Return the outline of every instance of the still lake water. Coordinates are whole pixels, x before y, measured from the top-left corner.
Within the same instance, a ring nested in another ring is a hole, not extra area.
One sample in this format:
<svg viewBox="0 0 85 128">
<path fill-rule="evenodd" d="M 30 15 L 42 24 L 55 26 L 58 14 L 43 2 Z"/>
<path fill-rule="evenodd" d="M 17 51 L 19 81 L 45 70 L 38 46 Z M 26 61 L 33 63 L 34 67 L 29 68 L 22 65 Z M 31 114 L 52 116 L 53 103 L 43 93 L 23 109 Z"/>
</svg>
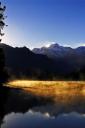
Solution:
<svg viewBox="0 0 85 128">
<path fill-rule="evenodd" d="M 4 106 L 4 112 L 3 117 L 1 123 L 1 128 L 85 128 L 85 95 L 84 91 L 80 88 L 76 88 L 66 89 L 62 90 L 61 88 L 51 87 L 44 87 L 42 88 L 36 87 L 34 88 L 21 88 L 23 89 L 11 88 L 9 94 L 9 95 L 6 102 Z"/>
</svg>

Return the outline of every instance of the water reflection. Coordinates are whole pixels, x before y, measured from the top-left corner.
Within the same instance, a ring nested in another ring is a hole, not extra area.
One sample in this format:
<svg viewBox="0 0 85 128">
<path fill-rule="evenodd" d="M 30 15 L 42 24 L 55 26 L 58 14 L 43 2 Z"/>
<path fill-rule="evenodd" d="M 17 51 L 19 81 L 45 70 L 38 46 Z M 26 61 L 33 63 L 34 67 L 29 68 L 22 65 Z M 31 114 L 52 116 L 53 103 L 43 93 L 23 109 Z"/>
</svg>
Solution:
<svg viewBox="0 0 85 128">
<path fill-rule="evenodd" d="M 84 85 L 82 86 L 77 87 L 77 85 L 74 89 L 72 86 L 70 88 L 66 86 L 62 88 L 63 87 L 59 85 L 59 87 L 55 86 L 44 86 L 40 87 L 40 86 L 35 87 L 31 87 L 19 89 L 15 88 L 10 88 L 9 94 L 6 95 L 8 95 L 5 101 L 3 101 L 4 107 L 4 113 L 2 113 L 1 120 L 3 120 L 3 122 L 1 126 L 1 128 L 43 128 L 57 128 L 55 127 L 62 128 L 67 128 L 65 127 L 73 128 L 75 127 L 80 128 L 80 126 L 83 128 L 85 128 L 85 117 L 83 113 L 85 113 L 85 89 Z"/>
<path fill-rule="evenodd" d="M 3 125 L 2 123 L 1 128 L 58 128 L 56 127 L 61 128 L 85 128 L 85 115 L 83 114 L 79 114 L 74 112 L 72 113 L 59 115 L 58 117 L 50 116 L 50 114 L 46 113 L 43 114 L 39 112 L 27 111 L 29 112 L 24 113 L 26 114 L 16 113 L 12 113 L 6 116 L 5 117 L 3 120 Z"/>
<path fill-rule="evenodd" d="M 25 113 L 28 109 L 31 109 L 35 111 L 39 111 L 43 113 L 47 112 L 51 114 L 49 115 L 53 115 L 52 116 L 64 113 L 67 113 L 75 111 L 79 113 L 85 113 L 85 95 L 82 94 L 80 90 L 74 89 L 66 90 L 58 89 L 60 90 L 53 88 L 54 89 L 50 88 L 52 89 L 45 88 L 39 89 L 41 88 L 23 88 L 22 90 L 18 89 L 11 89 L 8 100 L 7 101 L 5 105 L 5 113 L 16 112 L 21 112 Z"/>
</svg>

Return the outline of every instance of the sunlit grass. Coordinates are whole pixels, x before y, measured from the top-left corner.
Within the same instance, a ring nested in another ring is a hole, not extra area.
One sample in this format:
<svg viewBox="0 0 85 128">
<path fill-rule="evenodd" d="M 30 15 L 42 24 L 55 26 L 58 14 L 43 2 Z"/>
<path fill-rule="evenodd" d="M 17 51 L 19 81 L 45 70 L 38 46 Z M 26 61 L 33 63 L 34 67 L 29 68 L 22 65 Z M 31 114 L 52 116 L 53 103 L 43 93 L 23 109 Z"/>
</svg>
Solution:
<svg viewBox="0 0 85 128">
<path fill-rule="evenodd" d="M 48 86 L 52 84 L 55 85 L 56 85 L 56 81 L 51 81 L 53 82 L 49 81 L 39 81 L 25 80 L 13 80 L 15 81 L 11 81 L 7 83 L 7 86 L 18 87 L 26 87 L 24 88 L 28 87 L 32 87 L 37 85 L 39 86 L 43 85 L 41 86 L 45 85 L 43 86 Z M 59 85 L 59 82 L 58 83 Z"/>
<path fill-rule="evenodd" d="M 85 100 L 85 82 L 83 81 L 39 81 L 23 80 L 16 80 L 14 81 L 10 81 L 7 85 L 7 86 L 15 88 L 20 88 L 25 91 L 25 92 L 30 93 L 36 96 L 40 97 L 41 96 L 46 97 L 50 97 L 54 100 L 52 101 L 57 101 L 65 104 L 69 104 L 73 102 L 75 102 L 75 103 L 80 100 L 81 102 L 83 97 L 83 100 Z"/>
<path fill-rule="evenodd" d="M 24 80 L 14 80 L 16 81 L 12 81 L 8 82 L 7 86 L 15 88 L 23 88 L 25 90 L 30 90 L 30 91 L 35 93 L 37 89 L 37 95 L 38 93 L 43 94 L 43 93 L 48 94 L 46 93 L 50 94 L 48 93 L 52 94 L 53 93 L 60 94 L 64 93 L 62 94 L 67 94 L 69 92 L 70 94 L 71 90 L 73 92 L 79 91 L 79 94 L 81 91 L 84 95 L 85 93 L 85 82 L 81 81 L 83 82 L 79 81 L 80 82 L 74 81 L 38 81 Z"/>
<path fill-rule="evenodd" d="M 17 87 L 18 88 L 24 88 L 22 87 L 26 88 L 31 87 L 36 87 L 36 86 L 44 88 L 42 87 L 55 87 L 69 89 L 77 89 L 75 88 L 79 89 L 77 88 L 82 89 L 80 88 L 85 87 L 85 82 L 83 81 L 36 81 L 32 80 L 34 81 L 30 80 L 13 80 L 15 81 L 11 81 L 7 83 L 7 86 Z"/>
</svg>

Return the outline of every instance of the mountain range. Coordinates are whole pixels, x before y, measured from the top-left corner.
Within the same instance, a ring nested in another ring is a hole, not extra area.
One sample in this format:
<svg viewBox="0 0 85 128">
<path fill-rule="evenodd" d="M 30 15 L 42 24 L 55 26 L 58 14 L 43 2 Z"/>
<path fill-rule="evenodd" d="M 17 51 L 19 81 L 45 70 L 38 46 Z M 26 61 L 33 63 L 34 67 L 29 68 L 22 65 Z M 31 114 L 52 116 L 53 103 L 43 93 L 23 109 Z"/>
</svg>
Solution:
<svg viewBox="0 0 85 128">
<path fill-rule="evenodd" d="M 76 80 L 85 79 L 85 47 L 79 47 L 74 49 L 70 47 L 64 47 L 57 44 L 53 44 L 48 47 L 49 48 L 45 47 L 39 48 L 35 48 L 32 50 L 26 47 L 14 47 L 4 44 L 0 44 L 0 48 L 2 48 L 4 52 L 5 56 L 6 64 L 6 68 L 8 71 L 11 77 L 22 78 L 39 79 L 43 80 L 48 79 L 52 80 L 55 79 L 59 80 L 59 79 L 63 80 L 64 79 L 68 80 L 71 79 Z"/>
<path fill-rule="evenodd" d="M 68 47 L 60 46 L 59 44 L 55 43 L 56 44 L 52 44 L 48 47 L 34 48 L 32 51 L 37 54 L 41 54 L 46 55 L 50 58 L 57 59 L 57 58 L 61 58 L 74 55 L 75 56 L 81 55 L 79 56 L 85 55 L 85 47 L 81 46 L 82 47 L 78 47 L 74 49 L 70 47 Z"/>
</svg>

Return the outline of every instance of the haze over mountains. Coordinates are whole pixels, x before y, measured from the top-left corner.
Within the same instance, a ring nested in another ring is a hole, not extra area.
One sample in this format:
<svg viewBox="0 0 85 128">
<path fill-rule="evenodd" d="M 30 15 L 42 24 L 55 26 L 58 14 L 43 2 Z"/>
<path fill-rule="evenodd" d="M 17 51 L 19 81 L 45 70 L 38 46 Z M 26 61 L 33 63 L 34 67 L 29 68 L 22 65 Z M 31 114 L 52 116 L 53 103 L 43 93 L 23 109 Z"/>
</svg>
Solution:
<svg viewBox="0 0 85 128">
<path fill-rule="evenodd" d="M 7 68 L 10 75 L 10 76 L 17 77 L 31 78 L 36 79 L 58 79 L 56 80 L 63 79 L 72 79 L 74 80 L 85 79 L 85 47 L 79 47 L 75 49 L 73 49 L 69 47 L 64 47 L 57 44 L 53 44 L 48 47 L 36 48 L 31 51 L 31 50 L 26 47 L 22 47 L 20 48 L 16 47 L 16 48 L 9 46 L 5 44 L 0 44 L 0 48 L 3 48 L 5 54 L 6 62 L 6 68 Z"/>
</svg>

